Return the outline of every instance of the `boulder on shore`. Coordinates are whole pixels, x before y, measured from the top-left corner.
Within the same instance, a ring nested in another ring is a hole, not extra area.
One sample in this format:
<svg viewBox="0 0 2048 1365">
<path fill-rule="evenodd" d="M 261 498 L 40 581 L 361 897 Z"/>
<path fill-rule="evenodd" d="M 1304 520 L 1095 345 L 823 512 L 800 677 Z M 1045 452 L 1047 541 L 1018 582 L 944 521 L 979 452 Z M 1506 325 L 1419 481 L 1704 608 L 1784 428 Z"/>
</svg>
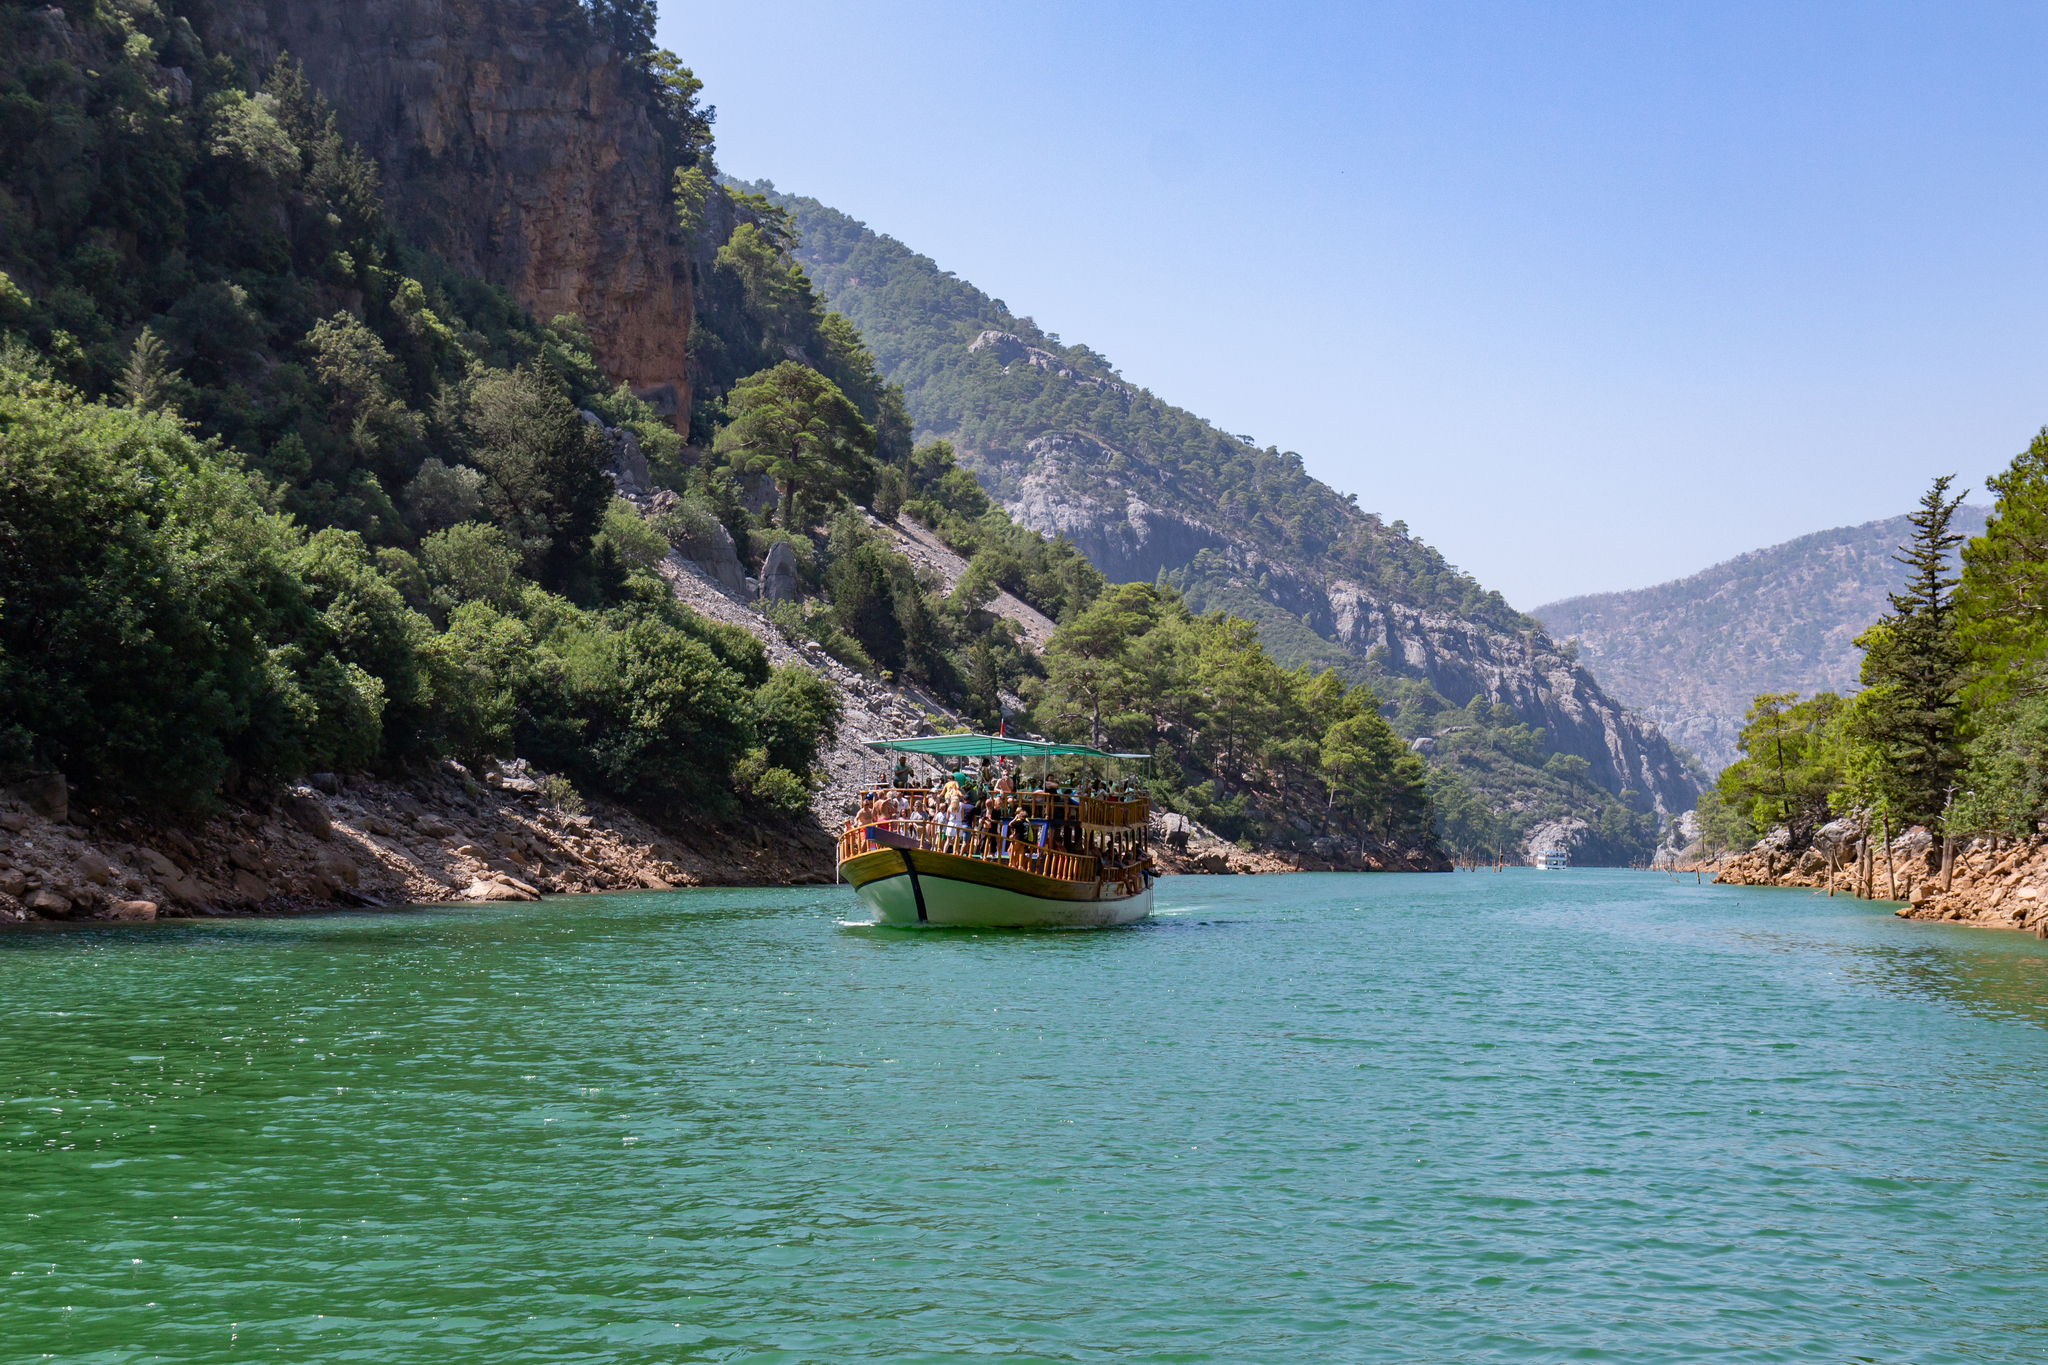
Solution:
<svg viewBox="0 0 2048 1365">
<path fill-rule="evenodd" d="M 63 823 L 68 820 L 68 785 L 61 773 L 46 773 L 32 776 L 14 786 L 12 794 L 26 803 L 38 814 L 54 822 Z"/>
<path fill-rule="evenodd" d="M 282 798 L 281 808 L 285 816 L 301 829 L 319 839 L 326 841 L 332 839 L 332 820 L 324 804 L 314 797 L 291 792 Z"/>
<path fill-rule="evenodd" d="M 786 542 L 778 541 L 771 548 L 764 564 L 760 580 L 760 597 L 769 602 L 796 602 L 801 596 L 795 556 Z"/>
</svg>

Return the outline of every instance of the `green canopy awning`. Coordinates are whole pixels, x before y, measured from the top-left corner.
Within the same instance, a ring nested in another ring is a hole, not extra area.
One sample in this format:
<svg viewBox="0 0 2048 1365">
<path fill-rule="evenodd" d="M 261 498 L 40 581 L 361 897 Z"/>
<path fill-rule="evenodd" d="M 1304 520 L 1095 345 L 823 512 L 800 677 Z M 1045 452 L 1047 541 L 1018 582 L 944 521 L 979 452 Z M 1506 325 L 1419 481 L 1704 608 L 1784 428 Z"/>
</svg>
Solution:
<svg viewBox="0 0 2048 1365">
<path fill-rule="evenodd" d="M 866 741 L 866 747 L 877 752 L 893 751 L 940 757 L 1028 756 L 1079 755 L 1106 759 L 1123 757 L 1082 745 L 1064 744 L 973 734 L 956 734 L 919 737 L 906 737 Z"/>
</svg>

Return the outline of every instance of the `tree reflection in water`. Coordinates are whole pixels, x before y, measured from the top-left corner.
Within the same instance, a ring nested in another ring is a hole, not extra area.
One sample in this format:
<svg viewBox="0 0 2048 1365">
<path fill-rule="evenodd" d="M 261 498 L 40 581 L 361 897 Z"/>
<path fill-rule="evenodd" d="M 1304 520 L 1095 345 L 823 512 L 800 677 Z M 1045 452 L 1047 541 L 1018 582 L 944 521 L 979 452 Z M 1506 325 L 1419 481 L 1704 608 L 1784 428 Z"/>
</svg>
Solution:
<svg viewBox="0 0 2048 1365">
<path fill-rule="evenodd" d="M 1983 1018 L 2048 1027 L 2048 945 L 2023 934 L 1974 929 L 1937 930 L 1942 941 L 1868 947 L 1852 952 L 1857 973 L 1888 993 L 1955 1005 Z M 1967 934 L 1969 942 L 1956 941 Z"/>
</svg>

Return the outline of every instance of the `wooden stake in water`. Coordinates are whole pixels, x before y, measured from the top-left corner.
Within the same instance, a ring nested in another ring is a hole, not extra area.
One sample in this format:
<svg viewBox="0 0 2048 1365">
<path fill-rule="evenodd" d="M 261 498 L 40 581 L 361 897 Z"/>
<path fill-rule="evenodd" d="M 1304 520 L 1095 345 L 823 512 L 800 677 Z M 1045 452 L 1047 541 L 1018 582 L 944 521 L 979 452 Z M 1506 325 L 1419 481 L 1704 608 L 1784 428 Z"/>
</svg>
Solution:
<svg viewBox="0 0 2048 1365">
<path fill-rule="evenodd" d="M 1897 900 L 1897 883 L 1892 848 L 1892 841 L 1889 831 L 1888 811 L 1883 817 L 1882 829 L 1885 842 L 1885 852 L 1887 867 L 1889 899 Z"/>
</svg>

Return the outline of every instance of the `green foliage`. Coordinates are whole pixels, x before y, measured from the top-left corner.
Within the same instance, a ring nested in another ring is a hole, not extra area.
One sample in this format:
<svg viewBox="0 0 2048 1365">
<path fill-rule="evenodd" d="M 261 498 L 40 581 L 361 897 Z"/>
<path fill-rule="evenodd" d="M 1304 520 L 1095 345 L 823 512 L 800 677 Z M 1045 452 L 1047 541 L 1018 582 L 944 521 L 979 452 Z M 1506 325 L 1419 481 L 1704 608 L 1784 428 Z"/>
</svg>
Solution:
<svg viewBox="0 0 2048 1365">
<path fill-rule="evenodd" d="M 1377 697 L 1330 674 L 1282 670 L 1259 645 L 1253 623 L 1221 614 L 1195 618 L 1176 594 L 1145 583 L 1111 587 L 1053 637 L 1046 651 L 1046 675 L 1035 717 L 1045 733 L 1155 754 L 1154 793 L 1162 802 L 1233 837 L 1274 832 L 1263 820 L 1292 806 L 1342 834 L 1396 844 L 1428 841 L 1431 829 L 1423 768 L 1379 716 Z"/>
<path fill-rule="evenodd" d="M 544 642 L 549 655 L 537 680 L 518 739 L 520 752 L 627 798 L 670 813 L 705 807 L 722 816 L 736 811 L 724 778 L 756 741 L 749 695 L 741 680 L 704 641 L 645 620 L 614 631 L 587 617 L 562 613 Z"/>
<path fill-rule="evenodd" d="M 1230 435 L 1122 380 L 1106 359 L 1083 345 L 1070 346 L 905 246 L 814 200 L 784 195 L 763 183 L 738 187 L 788 212 L 802 239 L 799 255 L 822 292 L 864 335 L 880 374 L 903 389 L 905 404 L 921 435 L 946 439 L 971 456 L 977 473 L 1004 497 L 1014 491 L 1027 443 L 1041 434 L 1083 432 L 1120 451 L 1125 467 L 1104 471 L 1159 505 L 1223 519 L 1274 556 L 1358 581 L 1391 600 L 1438 608 L 1510 630 L 1534 624 L 1413 537 L 1402 523 L 1385 524 L 1305 473 L 1299 456 Z M 1050 365 L 1007 360 L 997 346 L 969 350 L 982 332 L 1008 333 L 1050 358 Z"/>
<path fill-rule="evenodd" d="M 222 780 L 254 715 L 279 710 L 295 732 L 310 718 L 310 703 L 282 704 L 277 694 L 291 685 L 291 662 L 270 656 L 269 626 L 281 614 L 304 608 L 287 568 L 293 540 L 286 525 L 257 508 L 245 485 L 176 424 L 158 416 L 81 405 L 62 385 L 22 372 L 19 362 L 0 371 L 0 637 L 0 722 L 33 736 L 37 760 L 60 767 L 89 791 L 131 791 L 168 804 L 197 805 Z"/>
<path fill-rule="evenodd" d="M 972 561 L 978 580 L 1010 592 L 1056 621 L 1068 621 L 1095 599 L 1107 580 L 1065 537 L 1048 540 L 1015 523 L 988 497 L 972 474 L 956 464 L 952 446 L 942 439 L 915 448 L 887 486 L 908 498 L 899 504 L 902 511 L 933 529 L 948 546 Z"/>
<path fill-rule="evenodd" d="M 1801 843 L 1831 815 L 1830 800 L 1842 785 L 1845 754 L 1845 723 L 1851 711 L 1835 693 L 1823 692 L 1801 703 L 1795 693 L 1760 694 L 1750 706 L 1737 746 L 1747 756 L 1721 772 L 1713 789 L 1701 797 L 1698 809 L 1704 827 L 1710 827 L 1718 840 L 1732 840 L 1746 833 L 1786 825 Z"/>
<path fill-rule="evenodd" d="M 56 765 L 90 795 L 202 807 L 240 780 L 274 780 L 317 767 L 391 767 L 444 754 L 475 760 L 521 752 L 556 770 L 553 800 L 575 806 L 574 782 L 659 809 L 733 813 L 738 790 L 786 811 L 837 720 L 836 701 L 795 677 L 773 678 L 758 640 L 685 611 L 648 572 L 670 540 L 611 494 L 608 441 L 578 410 L 635 433 L 653 468 L 684 472 L 682 439 L 602 370 L 580 319 L 534 320 L 504 293 L 404 245 L 382 211 L 376 171 L 294 65 L 281 61 L 253 87 L 239 64 L 207 53 L 192 26 L 153 3 L 65 5 L 70 57 L 48 60 L 47 16 L 0 5 L 0 565 L 0 721 L 13 761 Z M 621 55 L 678 172 L 710 175 L 710 111 L 690 70 L 652 46 L 650 0 L 605 0 L 555 16 L 563 42 L 608 41 Z M 783 332 L 756 341 L 800 346 L 898 436 L 908 427 L 850 327 L 819 309 L 799 271 Z M 748 532 L 729 471 L 693 469 L 690 508 Z M 773 208 L 750 206 L 769 250 L 787 253 Z M 194 85 L 190 107 L 175 104 L 162 64 L 179 66 Z M 775 758 L 741 787 L 733 777 L 756 750 Z M 848 485 L 867 487 L 864 450 Z"/>
<path fill-rule="evenodd" d="M 815 670 L 793 666 L 776 669 L 754 693 L 757 731 L 770 765 L 793 773 L 808 774 L 816 765 L 820 748 L 834 740 L 843 711 L 835 688 Z"/>
<path fill-rule="evenodd" d="M 470 385 L 463 401 L 462 425 L 469 435 L 471 456 L 487 479 L 483 493 L 485 506 L 520 553 L 524 571 L 546 585 L 561 585 L 596 533 L 613 495 L 605 472 L 611 455 L 600 430 L 583 420 L 560 385 L 532 365 L 490 374 Z"/>
<path fill-rule="evenodd" d="M 416 560 L 430 595 L 415 599 L 413 604 L 438 619 L 447 619 L 460 604 L 481 603 L 500 611 L 516 611 L 526 588 L 520 576 L 520 557 L 500 528 L 466 521 L 422 539 Z"/>
<path fill-rule="evenodd" d="M 1972 703 L 1994 707 L 2013 698 L 2040 695 L 2048 681 L 2048 427 L 2044 427 L 2005 471 L 1986 480 L 1998 501 L 1982 535 L 1963 549 L 1960 584 L 1954 608 L 1958 641 L 1971 663 L 1965 685 Z"/>
<path fill-rule="evenodd" d="M 1911 521 L 1915 534 L 1899 555 L 1910 571 L 1904 591 L 1890 595 L 1891 610 L 1856 641 L 1866 651 L 1861 675 L 1864 688 L 1850 710 L 1849 729 L 1854 741 L 1870 750 L 1864 763 L 1850 767 L 1867 775 L 1853 796 L 1858 804 L 1880 807 L 1901 823 L 1931 823 L 1941 817 L 1962 764 L 1960 698 L 1965 661 L 1955 627 L 1952 592 L 1958 580 L 1950 574 L 1954 550 L 1963 539 L 1950 529 L 1959 498 L 1946 495 L 1952 476 L 1937 477 Z"/>
<path fill-rule="evenodd" d="M 835 384 L 815 370 L 793 361 L 786 361 L 737 385 L 726 402 L 732 421 L 717 434 L 715 450 L 741 472 L 765 473 L 775 480 L 781 491 L 783 530 L 794 530 L 798 489 L 837 488 L 856 476 L 873 450 L 874 432 Z"/>
<path fill-rule="evenodd" d="M 1387 698 L 1391 729 L 1400 737 L 1425 741 L 1435 754 L 1428 781 L 1436 806 L 1439 836 L 1447 848 L 1461 856 L 1487 860 L 1499 853 L 1517 857 L 1528 830 L 1544 822 L 1577 819 L 1588 828 L 1575 844 L 1575 857 L 1590 865 L 1629 865 L 1648 859 L 1659 839 L 1659 821 L 1636 792 L 1612 793 L 1590 781 L 1590 766 L 1582 756 L 1554 750 L 1544 729 L 1520 723 L 1511 707 L 1477 696 L 1456 707 L 1423 681 L 1397 676 L 1375 675 L 1370 684 Z"/>
<path fill-rule="evenodd" d="M 1967 769 L 1946 826 L 1951 830 L 2021 836 L 2034 834 L 2048 808 L 2048 699 L 2037 694 L 2025 696 L 1982 710 L 1975 732 L 1966 747 Z"/>
<path fill-rule="evenodd" d="M 768 749 L 758 748 L 751 751 L 735 765 L 733 776 L 735 788 L 753 799 L 754 807 L 785 818 L 793 818 L 803 813 L 808 807 L 810 791 L 804 780 L 785 768 L 771 765 Z"/>
</svg>

